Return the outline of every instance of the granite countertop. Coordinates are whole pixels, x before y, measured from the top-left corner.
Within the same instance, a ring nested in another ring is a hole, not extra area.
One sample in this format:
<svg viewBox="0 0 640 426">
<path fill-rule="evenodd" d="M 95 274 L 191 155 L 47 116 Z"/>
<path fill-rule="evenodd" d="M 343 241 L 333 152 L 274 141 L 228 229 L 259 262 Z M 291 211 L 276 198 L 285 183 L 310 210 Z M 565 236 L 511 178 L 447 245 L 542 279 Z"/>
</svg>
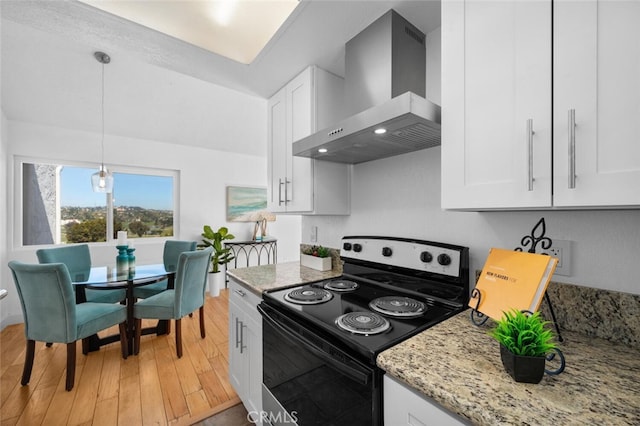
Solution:
<svg viewBox="0 0 640 426">
<path fill-rule="evenodd" d="M 290 287 L 310 282 L 333 278 L 341 275 L 343 270 L 335 268 L 329 271 L 322 272 L 307 267 L 301 266 L 299 262 L 288 262 L 228 270 L 227 274 L 249 290 L 261 297 L 263 291 L 268 290 Z"/>
<path fill-rule="evenodd" d="M 565 355 L 566 367 L 562 374 L 555 376 L 545 375 L 539 384 L 516 383 L 504 369 L 501 362 L 498 343 L 486 333 L 491 327 L 487 325 L 478 327 L 472 324 L 467 310 L 381 353 L 376 363 L 390 375 L 433 400 L 445 408 L 479 425 L 513 424 L 532 425 L 544 424 L 577 425 L 640 424 L 640 351 L 636 348 L 562 330 L 564 341 L 558 345 Z"/>
</svg>

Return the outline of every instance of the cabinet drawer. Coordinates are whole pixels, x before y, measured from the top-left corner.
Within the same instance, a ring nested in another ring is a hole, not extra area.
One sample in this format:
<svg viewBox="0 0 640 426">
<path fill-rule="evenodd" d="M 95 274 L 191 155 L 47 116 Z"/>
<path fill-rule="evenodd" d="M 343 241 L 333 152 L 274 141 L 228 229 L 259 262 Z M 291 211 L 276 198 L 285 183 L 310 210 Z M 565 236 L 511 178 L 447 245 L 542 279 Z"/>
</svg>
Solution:
<svg viewBox="0 0 640 426">
<path fill-rule="evenodd" d="M 260 303 L 262 299 L 242 285 L 237 282 L 232 278 L 230 278 L 229 285 L 230 294 L 229 296 L 230 302 L 234 303 L 240 307 L 245 313 L 250 314 L 253 319 L 257 318 L 260 322 L 260 316 L 255 307 Z"/>
</svg>

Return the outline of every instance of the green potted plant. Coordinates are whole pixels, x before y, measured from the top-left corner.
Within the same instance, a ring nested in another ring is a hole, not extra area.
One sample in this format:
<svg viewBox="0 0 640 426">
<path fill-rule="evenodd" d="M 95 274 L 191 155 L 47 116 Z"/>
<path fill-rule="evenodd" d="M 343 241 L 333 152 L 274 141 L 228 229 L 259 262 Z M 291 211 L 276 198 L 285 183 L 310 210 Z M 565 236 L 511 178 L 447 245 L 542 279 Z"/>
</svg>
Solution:
<svg viewBox="0 0 640 426">
<path fill-rule="evenodd" d="M 513 377 L 516 382 L 533 383 L 539 383 L 545 372 L 545 364 L 547 357 L 552 351 L 556 351 L 560 354 L 562 362 L 561 369 L 554 371 L 558 375 L 564 368 L 564 358 L 554 342 L 555 335 L 546 326 L 551 323 L 541 317 L 539 312 L 531 313 L 527 311 L 512 310 L 504 313 L 503 317 L 489 333 L 495 339 L 500 343 L 501 360 L 507 372 Z"/>
<path fill-rule="evenodd" d="M 325 247 L 316 245 L 303 249 L 300 258 L 301 265 L 307 267 L 321 271 L 331 270 L 332 266 L 332 261 L 330 255 L 330 250 Z"/>
<path fill-rule="evenodd" d="M 203 238 L 200 247 L 213 247 L 213 251 L 211 259 L 211 268 L 209 278 L 209 283 L 210 293 L 213 297 L 218 296 L 220 289 L 224 283 L 225 275 L 220 273 L 220 265 L 225 265 L 235 258 L 233 253 L 230 248 L 225 248 L 222 241 L 234 239 L 234 235 L 229 233 L 227 227 L 220 227 L 216 232 L 208 225 L 204 225 L 202 236 Z"/>
</svg>

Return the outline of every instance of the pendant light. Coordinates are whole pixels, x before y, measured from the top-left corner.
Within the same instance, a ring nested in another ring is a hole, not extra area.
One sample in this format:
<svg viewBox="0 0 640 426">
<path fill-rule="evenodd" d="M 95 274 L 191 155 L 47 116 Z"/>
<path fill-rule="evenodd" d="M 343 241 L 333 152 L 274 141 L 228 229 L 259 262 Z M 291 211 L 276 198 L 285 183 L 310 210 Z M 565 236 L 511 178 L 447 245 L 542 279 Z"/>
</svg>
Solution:
<svg viewBox="0 0 640 426">
<path fill-rule="evenodd" d="M 110 62 L 110 57 L 106 53 L 100 52 L 95 52 L 94 56 L 98 62 L 102 63 L 102 90 L 101 113 L 101 165 L 99 171 L 91 175 L 92 188 L 94 192 L 108 193 L 112 193 L 113 189 L 113 183 L 114 181 L 112 173 L 105 168 L 104 163 L 104 84 L 104 66 Z"/>
</svg>

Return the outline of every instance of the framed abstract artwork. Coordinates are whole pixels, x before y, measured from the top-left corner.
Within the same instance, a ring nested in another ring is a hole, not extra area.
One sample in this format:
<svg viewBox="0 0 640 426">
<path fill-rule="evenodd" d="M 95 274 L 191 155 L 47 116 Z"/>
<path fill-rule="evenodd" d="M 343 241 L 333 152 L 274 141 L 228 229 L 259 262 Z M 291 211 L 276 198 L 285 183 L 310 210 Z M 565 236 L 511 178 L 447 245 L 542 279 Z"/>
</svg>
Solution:
<svg viewBox="0 0 640 426">
<path fill-rule="evenodd" d="M 267 189 L 262 187 L 227 186 L 227 221 L 232 222 L 256 222 L 265 219 L 270 221 L 275 219 L 274 215 L 267 210 Z"/>
</svg>

